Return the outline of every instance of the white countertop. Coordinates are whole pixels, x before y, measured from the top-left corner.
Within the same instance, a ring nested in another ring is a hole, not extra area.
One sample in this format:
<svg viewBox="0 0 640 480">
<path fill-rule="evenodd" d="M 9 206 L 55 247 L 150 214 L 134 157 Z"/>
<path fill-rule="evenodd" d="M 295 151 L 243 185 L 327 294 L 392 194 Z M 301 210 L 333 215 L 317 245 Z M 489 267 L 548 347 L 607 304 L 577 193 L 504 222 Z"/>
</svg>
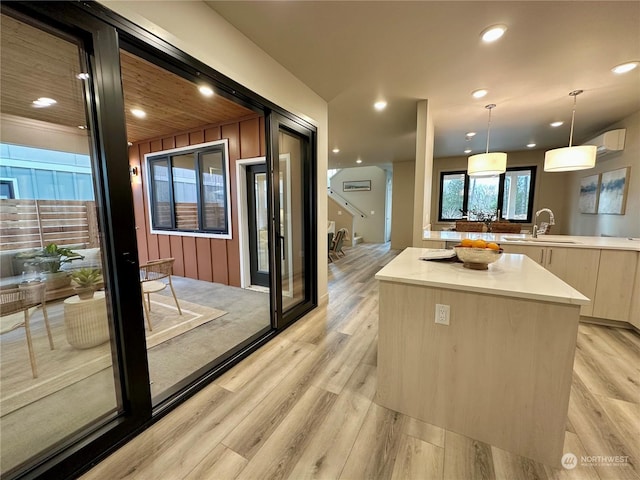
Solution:
<svg viewBox="0 0 640 480">
<path fill-rule="evenodd" d="M 536 239 L 532 239 L 531 235 L 519 234 L 498 233 L 494 234 L 490 233 L 442 231 L 425 231 L 423 233 L 423 240 L 459 241 L 465 238 L 478 239 L 482 239 L 495 242 L 504 245 L 510 244 L 515 245 L 559 246 L 571 248 L 585 248 L 608 249 L 640 251 L 640 238 L 610 237 L 577 236 L 563 235 L 541 235 Z M 521 239 L 516 241 L 508 239 Z"/>
<path fill-rule="evenodd" d="M 462 263 L 451 263 L 439 261 L 425 261 L 418 259 L 427 253 L 429 249 L 415 248 L 410 247 L 406 249 L 376 274 L 375 278 L 379 280 L 480 293 L 566 304 L 581 305 L 589 303 L 589 299 L 525 255 L 513 254 L 503 254 L 499 260 L 489 265 L 489 270 L 475 270 L 464 268 Z"/>
</svg>

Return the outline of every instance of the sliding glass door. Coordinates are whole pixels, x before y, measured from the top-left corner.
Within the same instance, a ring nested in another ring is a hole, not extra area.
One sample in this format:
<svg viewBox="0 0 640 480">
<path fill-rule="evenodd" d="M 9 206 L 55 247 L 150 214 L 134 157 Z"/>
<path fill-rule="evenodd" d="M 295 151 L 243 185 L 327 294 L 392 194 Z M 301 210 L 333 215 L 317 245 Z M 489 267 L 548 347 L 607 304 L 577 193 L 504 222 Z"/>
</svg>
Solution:
<svg viewBox="0 0 640 480">
<path fill-rule="evenodd" d="M 276 323 L 279 328 L 283 327 L 295 320 L 315 306 L 317 302 L 315 285 L 316 273 L 315 224 L 315 175 L 311 154 L 315 138 L 312 130 L 278 114 L 271 114 L 271 128 L 273 183 L 273 202 L 275 214 L 274 236 L 275 254 L 274 263 L 277 288 L 275 301 L 277 314 Z"/>
<path fill-rule="evenodd" d="M 0 354 L 1 478 L 22 477 L 71 478 L 240 361 L 317 304 L 315 129 L 153 35 L 92 2 L 2 2 L 0 189 L 0 292 L 3 296 Z M 159 258 L 170 263 L 173 283 L 149 291 L 144 311 L 141 285 Z M 176 118 L 184 111 L 202 117 L 200 122 L 165 130 L 160 120 L 171 98 Z M 245 241 L 239 225 L 246 220 L 247 189 L 253 192 L 253 243 Z M 253 250 L 255 280 L 245 281 L 247 249 Z M 264 171 L 248 168 L 249 181 L 242 175 L 247 165 L 266 162 Z M 143 121 L 137 111 L 145 101 L 150 105 Z M 167 155 L 167 162 L 154 164 L 154 155 Z M 173 317 L 181 328 L 161 325 Z M 139 84 L 145 71 L 150 84 Z M 197 145 L 213 150 L 191 151 Z M 160 165 L 153 175 L 148 166 Z"/>
<path fill-rule="evenodd" d="M 95 92 L 100 88 L 103 99 L 118 102 L 104 81 L 104 66 L 95 54 L 110 40 L 115 43 L 115 36 L 106 34 L 101 41 L 85 42 L 98 31 L 66 31 L 32 21 L 18 12 L 2 9 L 0 33 L 2 37 L 0 86 L 1 110 L 0 176 L 9 187 L 0 200 L 1 313 L 0 362 L 0 383 L 1 476 L 6 479 L 28 469 L 31 465 L 116 422 L 123 415 L 149 410 L 149 396 L 132 385 L 127 389 L 123 380 L 134 373 L 120 363 L 121 340 L 118 323 L 140 304 L 137 289 L 137 271 L 128 260 L 131 247 L 135 248 L 132 222 L 108 214 L 116 209 L 122 212 L 131 211 L 131 202 L 117 192 L 130 187 L 123 134 L 120 152 L 111 149 L 110 168 L 105 161 L 111 147 L 99 143 L 97 130 L 117 136 L 117 131 L 104 124 L 105 112 L 97 112 Z M 143 333 L 135 313 L 128 316 L 128 336 L 133 341 Z M 145 383 L 145 371 L 139 368 L 136 377 Z M 117 222 L 119 241 L 113 240 Z"/>
</svg>

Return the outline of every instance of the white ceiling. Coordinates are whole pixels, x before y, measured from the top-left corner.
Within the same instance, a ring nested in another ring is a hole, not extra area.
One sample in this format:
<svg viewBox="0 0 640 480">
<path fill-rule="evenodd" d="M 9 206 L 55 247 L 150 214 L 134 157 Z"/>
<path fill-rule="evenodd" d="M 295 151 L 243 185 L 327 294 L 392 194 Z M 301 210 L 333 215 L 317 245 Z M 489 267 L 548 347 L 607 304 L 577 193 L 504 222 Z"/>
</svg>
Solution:
<svg viewBox="0 0 640 480">
<path fill-rule="evenodd" d="M 485 151 L 488 115 L 485 104 L 496 103 L 492 116 L 490 151 L 517 151 L 534 141 L 539 149 L 567 146 L 573 98 L 567 94 L 576 88 L 585 90 L 577 99 L 575 141 L 585 142 L 613 123 L 640 109 L 640 67 L 627 75 L 614 75 L 610 70 L 615 65 L 640 58 L 640 1 L 579 1 L 414 1 L 410 2 L 388 1 L 210 1 L 205 2 L 327 101 L 329 106 L 329 149 L 340 147 L 340 154 L 329 153 L 329 167 L 356 167 L 355 160 L 361 157 L 363 166 L 415 159 L 416 102 L 427 98 L 435 127 L 435 157 L 462 156 L 467 147 L 476 153 Z M 503 38 L 492 44 L 481 43 L 480 32 L 488 26 L 501 23 L 509 27 Z M 382 112 L 373 111 L 374 101 L 385 98 L 389 106 Z M 490 93 L 479 101 L 471 97 L 472 90 L 486 88 Z M 548 123 L 564 119 L 564 126 L 552 130 Z M 464 140 L 466 131 L 479 132 L 471 142 Z"/>
</svg>

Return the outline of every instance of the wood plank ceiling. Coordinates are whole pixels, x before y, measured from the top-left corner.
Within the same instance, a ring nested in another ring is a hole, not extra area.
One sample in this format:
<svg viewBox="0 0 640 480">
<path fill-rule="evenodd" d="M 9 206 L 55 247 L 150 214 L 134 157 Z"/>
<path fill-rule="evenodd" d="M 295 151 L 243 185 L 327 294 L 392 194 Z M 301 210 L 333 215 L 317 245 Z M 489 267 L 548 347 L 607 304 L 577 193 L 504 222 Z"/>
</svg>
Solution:
<svg viewBox="0 0 640 480">
<path fill-rule="evenodd" d="M 2 68 L 0 74 L 0 105 L 2 113 L 76 128 L 87 125 L 85 110 L 83 82 L 75 76 L 84 71 L 81 66 L 78 46 L 65 40 L 25 24 L 6 15 L 1 15 L 0 34 L 2 54 Z M 204 125 L 224 123 L 255 115 L 253 111 L 220 96 L 204 97 L 193 83 L 129 53 L 121 50 L 121 75 L 124 93 L 127 135 L 130 142 L 135 142 L 199 128 Z M 54 98 L 58 102 L 49 108 L 35 108 L 31 102 L 41 97 Z M 136 118 L 130 111 L 135 108 L 143 110 L 148 115 L 143 119 Z"/>
</svg>

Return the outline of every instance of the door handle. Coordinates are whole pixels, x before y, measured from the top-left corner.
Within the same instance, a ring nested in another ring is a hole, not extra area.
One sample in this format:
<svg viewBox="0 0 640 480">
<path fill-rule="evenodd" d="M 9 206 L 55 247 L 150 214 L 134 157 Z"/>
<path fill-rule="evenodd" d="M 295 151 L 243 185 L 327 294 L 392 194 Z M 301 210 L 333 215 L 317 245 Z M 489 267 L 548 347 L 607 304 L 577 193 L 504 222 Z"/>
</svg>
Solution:
<svg viewBox="0 0 640 480">
<path fill-rule="evenodd" d="M 552 261 L 552 254 L 553 250 L 551 249 L 549 249 L 548 264 L 549 265 L 551 265 Z"/>
<path fill-rule="evenodd" d="M 130 253 L 131 252 L 125 252 L 121 254 L 125 262 L 130 265 L 136 265 L 136 263 L 135 259 L 133 259 Z"/>
<path fill-rule="evenodd" d="M 280 238 L 281 244 L 280 242 L 281 250 L 281 258 L 282 260 L 286 260 L 286 256 L 285 253 L 286 249 L 284 247 L 285 237 L 281 235 L 280 234 Z"/>
</svg>

